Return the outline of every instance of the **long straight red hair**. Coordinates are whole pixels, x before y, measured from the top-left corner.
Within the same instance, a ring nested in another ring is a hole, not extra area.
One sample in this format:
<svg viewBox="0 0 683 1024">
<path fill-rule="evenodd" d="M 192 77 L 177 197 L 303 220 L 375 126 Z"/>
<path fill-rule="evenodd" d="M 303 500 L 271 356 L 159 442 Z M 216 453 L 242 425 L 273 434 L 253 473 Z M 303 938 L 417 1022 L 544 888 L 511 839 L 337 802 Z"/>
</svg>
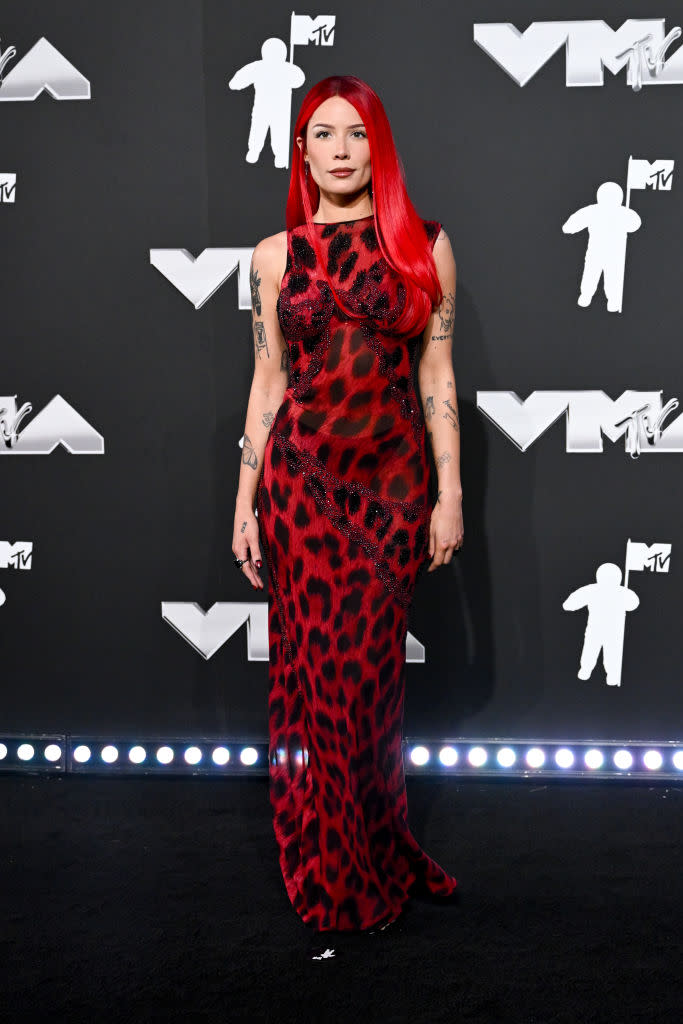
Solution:
<svg viewBox="0 0 683 1024">
<path fill-rule="evenodd" d="M 318 106 L 328 98 L 339 95 L 355 107 L 366 128 L 371 158 L 371 185 L 373 198 L 375 230 L 380 250 L 385 260 L 399 276 L 406 290 L 406 300 L 402 313 L 392 325 L 391 331 L 411 337 L 423 332 L 433 308 L 439 305 L 443 296 L 431 249 L 422 222 L 407 193 L 403 164 L 395 146 L 389 121 L 382 103 L 375 91 L 364 81 L 352 75 L 336 75 L 325 78 L 312 87 L 304 98 L 294 126 L 290 181 L 286 210 L 286 224 L 288 231 L 305 223 L 307 237 L 318 258 L 318 263 L 339 306 L 353 319 L 358 316 L 340 300 L 327 273 L 319 240 L 312 218 L 319 204 L 320 190 L 310 174 L 306 181 L 304 154 L 296 143 L 297 136 L 305 137 L 308 123 Z"/>
</svg>

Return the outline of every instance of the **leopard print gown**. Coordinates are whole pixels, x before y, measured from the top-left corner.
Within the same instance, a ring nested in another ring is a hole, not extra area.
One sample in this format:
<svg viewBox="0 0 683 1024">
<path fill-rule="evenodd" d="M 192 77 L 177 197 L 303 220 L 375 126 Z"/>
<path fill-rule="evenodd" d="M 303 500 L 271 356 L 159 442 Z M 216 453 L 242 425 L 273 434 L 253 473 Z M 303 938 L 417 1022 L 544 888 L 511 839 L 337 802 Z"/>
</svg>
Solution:
<svg viewBox="0 0 683 1024">
<path fill-rule="evenodd" d="M 256 499 L 261 545 L 268 566 L 269 690 L 269 790 L 281 870 L 289 899 L 303 921 L 318 930 L 364 930 L 398 915 L 412 887 L 436 895 L 451 895 L 457 882 L 421 849 L 408 827 L 402 742 L 407 616 L 418 573 L 428 559 L 430 511 L 424 417 L 413 385 L 412 368 L 419 341 L 390 333 L 405 300 L 405 287 L 380 254 L 372 215 L 347 222 L 316 224 L 331 279 L 349 307 L 364 314 L 357 322 L 338 307 L 326 282 L 316 271 L 316 256 L 301 227 L 288 232 L 286 269 L 277 303 L 278 318 L 290 355 L 290 380 L 267 441 Z M 437 221 L 422 221 L 432 247 L 441 227 Z"/>
</svg>

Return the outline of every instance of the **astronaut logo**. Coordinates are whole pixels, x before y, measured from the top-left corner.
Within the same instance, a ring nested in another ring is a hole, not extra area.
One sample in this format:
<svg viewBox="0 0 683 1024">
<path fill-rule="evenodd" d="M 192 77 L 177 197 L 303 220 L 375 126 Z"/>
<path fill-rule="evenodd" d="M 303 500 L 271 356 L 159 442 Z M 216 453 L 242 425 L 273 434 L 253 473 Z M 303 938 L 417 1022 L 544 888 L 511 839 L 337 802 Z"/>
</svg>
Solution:
<svg viewBox="0 0 683 1024">
<path fill-rule="evenodd" d="M 272 37 L 265 40 L 261 47 L 261 59 L 249 63 L 236 71 L 228 83 L 229 89 L 240 90 L 253 86 L 254 95 L 246 159 L 247 163 L 256 163 L 263 149 L 268 131 L 276 168 L 287 168 L 289 164 L 289 138 L 292 90 L 302 87 L 306 74 L 292 61 L 294 45 L 332 45 L 336 18 L 333 14 L 314 17 L 292 13 L 290 23 L 289 59 L 286 44 L 281 38 Z"/>
<path fill-rule="evenodd" d="M 623 193 L 621 185 L 613 181 L 603 182 L 596 191 L 596 203 L 577 210 L 561 225 L 564 234 L 572 234 L 587 229 L 588 239 L 577 305 L 589 307 L 602 277 L 608 312 L 621 312 L 622 306 L 627 236 L 640 228 L 642 221 L 638 213 L 629 207 L 630 193 L 632 189 L 649 189 L 655 191 L 671 191 L 674 161 L 635 159 L 629 156 L 626 185 L 626 202 L 622 205 Z"/>
<path fill-rule="evenodd" d="M 661 543 L 649 545 L 628 539 L 627 543 L 624 585 L 620 566 L 607 562 L 599 566 L 596 572 L 596 582 L 581 587 L 571 593 L 561 605 L 565 611 L 572 611 L 587 607 L 588 619 L 584 634 L 584 641 L 580 657 L 579 679 L 586 680 L 590 678 L 601 651 L 607 686 L 621 686 L 622 664 L 626 613 L 638 608 L 640 600 L 636 592 L 628 587 L 628 571 L 669 572 L 671 544 Z"/>
</svg>

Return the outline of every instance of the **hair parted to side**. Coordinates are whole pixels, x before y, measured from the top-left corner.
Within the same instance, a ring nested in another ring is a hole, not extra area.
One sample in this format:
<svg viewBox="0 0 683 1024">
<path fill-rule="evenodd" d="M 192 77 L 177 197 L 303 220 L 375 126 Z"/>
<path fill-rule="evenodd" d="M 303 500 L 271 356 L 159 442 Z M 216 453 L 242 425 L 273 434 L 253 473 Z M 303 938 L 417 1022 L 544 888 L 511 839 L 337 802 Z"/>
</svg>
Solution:
<svg viewBox="0 0 683 1024">
<path fill-rule="evenodd" d="M 296 136 L 306 137 L 306 125 L 319 105 L 331 96 L 340 95 L 356 108 L 366 128 L 371 158 L 371 177 L 375 229 L 380 250 L 385 260 L 398 274 L 406 290 L 406 301 L 401 314 L 393 324 L 391 330 L 411 337 L 423 332 L 432 309 L 439 305 L 443 297 L 431 249 L 422 222 L 407 193 L 403 164 L 395 146 L 389 121 L 379 96 L 367 83 L 353 75 L 328 76 L 313 86 L 304 98 L 294 127 L 290 182 L 286 208 L 286 224 L 288 231 L 305 223 L 308 240 L 317 255 L 319 265 L 339 306 L 353 319 L 358 315 L 345 306 L 334 289 L 326 270 L 320 245 L 312 219 L 319 202 L 319 187 L 310 175 L 306 180 L 304 154 L 296 143 Z"/>
</svg>

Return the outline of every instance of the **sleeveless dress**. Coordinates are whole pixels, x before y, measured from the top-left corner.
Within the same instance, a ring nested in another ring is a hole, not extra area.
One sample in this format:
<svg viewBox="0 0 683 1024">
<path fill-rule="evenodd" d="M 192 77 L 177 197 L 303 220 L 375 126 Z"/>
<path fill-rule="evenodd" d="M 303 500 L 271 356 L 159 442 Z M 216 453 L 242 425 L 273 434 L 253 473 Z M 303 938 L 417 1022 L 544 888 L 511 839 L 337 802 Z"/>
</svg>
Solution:
<svg viewBox="0 0 683 1024">
<path fill-rule="evenodd" d="M 350 308 L 364 315 L 356 322 L 337 305 L 301 226 L 287 232 L 287 264 L 277 303 L 278 319 L 290 356 L 290 380 L 267 440 L 256 502 L 261 544 L 269 570 L 268 613 L 269 647 L 269 790 L 280 865 L 288 897 L 303 921 L 319 930 L 361 931 L 397 917 L 412 890 L 443 897 L 454 892 L 457 880 L 426 855 L 408 828 L 402 742 L 407 616 L 418 573 L 428 560 L 430 510 L 424 416 L 413 385 L 412 368 L 419 341 L 390 333 L 405 300 L 405 287 L 379 251 L 373 215 L 350 221 L 315 225 L 335 288 Z M 432 248 L 441 226 L 437 221 L 422 221 Z"/>
</svg>

